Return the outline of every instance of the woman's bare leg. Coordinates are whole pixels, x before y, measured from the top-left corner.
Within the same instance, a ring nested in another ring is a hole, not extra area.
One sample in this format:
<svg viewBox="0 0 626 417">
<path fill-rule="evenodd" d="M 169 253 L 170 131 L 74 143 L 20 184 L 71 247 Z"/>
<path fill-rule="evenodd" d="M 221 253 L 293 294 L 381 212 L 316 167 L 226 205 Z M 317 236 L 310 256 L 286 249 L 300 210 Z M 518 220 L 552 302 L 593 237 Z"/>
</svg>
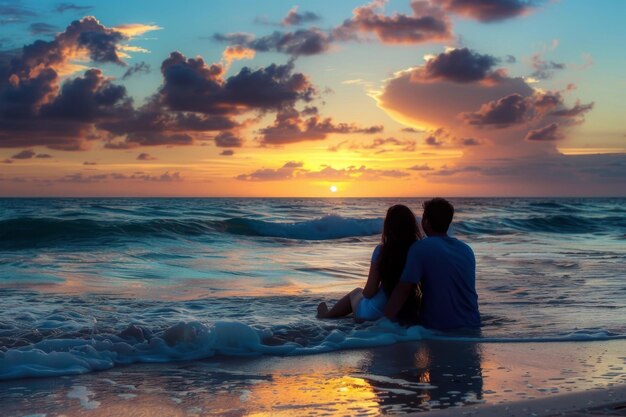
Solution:
<svg viewBox="0 0 626 417">
<path fill-rule="evenodd" d="M 362 288 L 357 288 L 352 291 L 343 297 L 329 310 L 327 305 L 324 301 L 318 305 L 317 312 L 317 318 L 334 318 L 347 316 L 353 312 L 353 300 L 357 298 L 358 294 L 362 294 Z"/>
</svg>

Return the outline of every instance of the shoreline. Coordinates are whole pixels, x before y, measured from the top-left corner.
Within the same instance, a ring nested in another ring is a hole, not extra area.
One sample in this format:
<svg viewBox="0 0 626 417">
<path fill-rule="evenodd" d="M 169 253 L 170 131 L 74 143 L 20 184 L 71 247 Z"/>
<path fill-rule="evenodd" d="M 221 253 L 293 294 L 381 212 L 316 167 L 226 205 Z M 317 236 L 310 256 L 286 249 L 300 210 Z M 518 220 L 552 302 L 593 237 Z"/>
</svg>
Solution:
<svg viewBox="0 0 626 417">
<path fill-rule="evenodd" d="M 466 406 L 426 412 L 406 414 L 406 417 L 438 417 L 447 416 L 454 417 L 458 416 L 473 417 L 521 417 L 525 416 L 542 417 L 562 416 L 567 417 L 578 417 L 604 415 L 626 415 L 626 384 L 604 388 L 598 388 L 580 392 L 563 394 L 537 399 L 501 404 L 488 404 L 473 406 Z"/>
<path fill-rule="evenodd" d="M 0 382 L 0 407 L 5 417 L 20 417 L 45 413 L 49 416 L 91 416 L 134 415 L 167 416 L 207 415 L 224 416 L 360 415 L 457 416 L 494 417 L 547 416 L 615 403 L 626 397 L 626 341 L 515 344 L 485 344 L 432 341 L 409 342 L 375 348 L 349 350 L 306 356 L 215 357 L 196 361 L 136 364 L 75 376 L 23 379 Z"/>
</svg>

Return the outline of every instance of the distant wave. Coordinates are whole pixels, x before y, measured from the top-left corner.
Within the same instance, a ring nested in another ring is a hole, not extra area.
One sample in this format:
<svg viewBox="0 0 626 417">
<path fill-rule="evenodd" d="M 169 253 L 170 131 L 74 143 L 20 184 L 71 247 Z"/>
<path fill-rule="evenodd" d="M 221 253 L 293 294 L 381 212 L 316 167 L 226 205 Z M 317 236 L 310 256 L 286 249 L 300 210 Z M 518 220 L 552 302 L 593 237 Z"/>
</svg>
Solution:
<svg viewBox="0 0 626 417">
<path fill-rule="evenodd" d="M 272 237 L 307 240 L 324 240 L 373 235 L 381 233 L 382 227 L 382 219 L 372 219 L 346 218 L 336 215 L 331 215 L 316 219 L 292 223 L 266 221 L 247 218 L 232 218 L 224 220 L 175 219 L 171 218 L 144 220 L 113 221 L 109 220 L 46 218 L 34 217 L 22 217 L 0 221 L 0 248 L 43 246 L 58 243 L 66 243 L 91 241 L 98 242 L 102 238 L 131 238 L 135 236 L 151 235 L 168 237 L 205 235 L 218 232 L 249 236 Z"/>
<path fill-rule="evenodd" d="M 235 218 L 224 221 L 224 230 L 230 233 L 244 235 L 287 238 L 291 239 L 322 240 L 344 238 L 348 237 L 373 235 L 381 233 L 383 223 L 382 219 L 369 219 L 347 218 L 335 215 L 329 215 L 318 219 L 292 223 L 271 222 L 244 218 Z"/>
<path fill-rule="evenodd" d="M 133 324 L 120 334 L 90 334 L 72 338 L 48 339 L 29 345 L 0 351 L 0 380 L 4 380 L 28 377 L 43 377 L 82 374 L 93 371 L 109 369 L 117 365 L 145 362 L 165 362 L 206 359 L 217 355 L 234 356 L 268 355 L 279 356 L 292 356 L 322 353 L 348 349 L 376 347 L 400 342 L 430 339 L 487 343 L 563 342 L 625 339 L 626 335 L 613 334 L 603 330 L 584 332 L 580 331 L 559 336 L 530 338 L 490 338 L 450 336 L 431 331 L 419 326 L 405 328 L 382 318 L 377 322 L 344 331 L 337 329 L 327 329 L 311 340 L 302 340 L 302 335 L 292 341 L 282 339 L 277 344 L 271 329 L 259 330 L 239 322 L 217 322 L 211 325 L 200 322 L 180 322 L 154 335 L 147 329 Z"/>
<path fill-rule="evenodd" d="M 158 218 L 147 220 L 97 220 L 89 218 L 27 217 L 0 220 L 0 247 L 5 249 L 34 247 L 77 242 L 98 244 L 102 239 L 112 240 L 147 236 L 178 237 L 204 236 L 214 233 L 224 233 L 255 237 L 270 237 L 303 240 L 326 240 L 374 235 L 382 233 L 383 220 L 379 218 L 352 218 L 335 215 L 329 215 L 320 218 L 295 222 L 266 221 L 244 217 L 221 220 Z M 601 217 L 588 217 L 572 214 L 555 214 L 538 216 L 503 218 L 494 217 L 455 221 L 452 227 L 454 232 L 464 235 L 497 235 L 515 233 L 545 233 L 568 234 L 601 233 L 623 236 L 626 232 L 626 217 L 613 215 Z"/>
<path fill-rule="evenodd" d="M 453 223 L 453 228 L 457 233 L 473 235 L 477 234 L 496 235 L 521 232 L 530 233 L 582 234 L 587 233 L 596 233 L 619 234 L 626 231 L 626 218 L 621 216 L 587 217 L 570 214 L 558 214 L 554 215 L 531 216 L 523 218 L 495 218 L 461 221 Z"/>
</svg>

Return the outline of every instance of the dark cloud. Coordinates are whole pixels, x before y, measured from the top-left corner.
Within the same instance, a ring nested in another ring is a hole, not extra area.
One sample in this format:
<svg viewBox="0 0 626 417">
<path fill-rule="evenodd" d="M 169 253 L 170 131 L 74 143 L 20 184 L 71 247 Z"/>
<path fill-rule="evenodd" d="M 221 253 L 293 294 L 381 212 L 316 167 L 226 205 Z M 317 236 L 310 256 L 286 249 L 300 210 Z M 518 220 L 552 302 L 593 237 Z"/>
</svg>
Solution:
<svg viewBox="0 0 626 417">
<path fill-rule="evenodd" d="M 460 115 L 465 122 L 471 125 L 485 127 L 502 128 L 506 128 L 516 124 L 526 123 L 529 107 L 528 101 L 524 97 L 519 94 L 512 94 L 500 99 L 482 105 L 479 111 L 470 113 L 463 113 Z"/>
<path fill-rule="evenodd" d="M 302 12 L 298 12 L 298 7 L 296 6 L 289 10 L 288 14 L 286 16 L 282 21 L 282 25 L 287 26 L 299 25 L 303 24 L 313 22 L 320 20 L 320 16 L 313 12 L 308 11 Z"/>
<path fill-rule="evenodd" d="M 415 70 L 412 76 L 414 80 L 426 81 L 441 80 L 448 80 L 453 82 L 464 83 L 480 81 L 490 77 L 492 78 L 497 75 L 492 72 L 492 68 L 500 61 L 493 56 L 480 54 L 463 47 L 462 49 L 455 49 L 444 52 L 427 61 L 425 65 Z"/>
<path fill-rule="evenodd" d="M 29 31 L 31 35 L 53 35 L 59 32 L 59 28 L 53 25 L 47 23 L 41 22 L 36 22 L 38 23 L 33 23 L 29 25 Z"/>
<path fill-rule="evenodd" d="M 232 131 L 225 131 L 218 134 L 214 139 L 217 147 L 224 147 L 228 148 L 237 147 L 241 147 L 244 141 L 239 137 L 235 135 Z"/>
<path fill-rule="evenodd" d="M 150 161 L 158 159 L 154 157 L 147 153 L 140 153 L 137 157 L 136 159 L 142 161 Z"/>
<path fill-rule="evenodd" d="M 439 128 L 430 132 L 424 140 L 424 143 L 429 146 L 440 146 L 444 145 L 446 141 L 450 136 L 450 134 L 442 128 Z"/>
<path fill-rule="evenodd" d="M 297 110 L 290 108 L 278 112 L 273 125 L 258 130 L 261 134 L 260 140 L 262 144 L 269 145 L 281 145 L 311 140 L 323 140 L 330 134 L 342 134 L 355 133 L 372 134 L 381 132 L 383 130 L 382 126 L 360 127 L 353 124 L 343 123 L 336 123 L 329 117 L 323 119 L 316 115 L 305 119 L 301 115 Z"/>
<path fill-rule="evenodd" d="M 84 160 L 83 165 L 88 166 L 93 166 L 98 164 L 95 162 L 85 161 Z"/>
<path fill-rule="evenodd" d="M 33 150 L 27 149 L 28 150 L 24 150 L 12 156 L 11 159 L 29 159 L 33 158 L 36 154 Z"/>
<path fill-rule="evenodd" d="M 219 34 L 214 35 L 212 39 L 223 42 L 227 42 L 232 45 L 237 45 L 260 52 L 276 52 L 288 54 L 294 56 L 306 56 L 319 54 L 325 52 L 329 49 L 332 42 L 332 37 L 317 28 L 310 28 L 308 29 L 300 29 L 293 32 L 284 32 L 276 31 L 269 35 L 257 38 L 252 35 L 243 33 Z"/>
<path fill-rule="evenodd" d="M 125 38 L 121 33 L 111 30 L 106 32 L 88 31 L 82 31 L 78 37 L 78 43 L 90 51 L 90 58 L 96 62 L 113 62 L 119 64 L 124 64 L 119 56 L 116 45 Z"/>
<path fill-rule="evenodd" d="M 136 74 L 143 73 L 147 74 L 150 73 L 151 69 L 150 65 L 147 63 L 142 61 L 142 62 L 137 63 L 132 66 L 128 68 L 122 76 L 122 80 L 125 80 L 132 76 Z"/>
<path fill-rule="evenodd" d="M 528 13 L 543 2 L 542 0 L 442 0 L 439 2 L 446 11 L 452 12 L 465 17 L 474 19 L 483 22 L 492 22 L 517 17 Z"/>
<path fill-rule="evenodd" d="M 425 144 L 431 146 L 439 146 L 443 145 L 443 141 L 442 141 L 435 136 L 429 135 L 431 136 L 426 137 L 424 141 Z"/>
<path fill-rule="evenodd" d="M 541 128 L 529 131 L 525 138 L 526 140 L 531 141 L 554 141 L 562 139 L 563 137 L 559 129 L 559 123 L 551 123 L 551 124 Z"/>
<path fill-rule="evenodd" d="M 88 11 L 94 8 L 92 7 L 94 6 L 82 6 L 71 3 L 69 3 L 63 2 L 65 3 L 60 3 L 55 6 L 54 11 L 58 12 L 59 13 L 63 13 L 68 11 L 80 13 Z"/>
<path fill-rule="evenodd" d="M 420 43 L 432 41 L 442 41 L 451 39 L 451 29 L 449 19 L 439 8 L 426 1 L 412 0 L 411 5 L 413 15 L 396 13 L 390 16 L 383 15 L 380 11 L 386 2 L 385 0 L 375 0 L 369 4 L 354 9 L 352 18 L 346 20 L 333 30 L 333 37 L 339 40 L 363 40 L 362 36 L 374 35 L 383 43 Z"/>
<path fill-rule="evenodd" d="M 594 102 L 586 104 L 581 104 L 578 102 L 571 108 L 563 108 L 550 112 L 549 115 L 554 116 L 561 117 L 574 118 L 578 118 L 586 113 L 591 110 L 594 106 Z"/>
<path fill-rule="evenodd" d="M 241 108 L 263 110 L 275 109 L 294 103 L 298 100 L 310 101 L 315 92 L 307 77 L 300 73 L 293 73 L 293 63 L 282 65 L 275 64 L 255 70 L 245 67 L 239 73 L 224 80 L 222 66 L 218 64 L 207 65 L 201 58 L 187 58 L 178 52 L 173 52 L 162 64 L 161 69 L 164 79 L 164 83 L 160 91 L 161 101 L 173 110 L 218 114 L 235 113 Z"/>
<path fill-rule="evenodd" d="M 219 154 L 222 156 L 230 156 L 234 155 L 234 151 L 231 149 L 225 149 Z"/>
<path fill-rule="evenodd" d="M 10 3 L 6 3 L 0 4 L 0 24 L 20 23 L 24 21 L 37 16 L 37 13 L 25 7 L 18 2 L 14 2 Z"/>
<path fill-rule="evenodd" d="M 538 96 L 534 103 L 537 108 L 549 110 L 563 105 L 563 99 L 560 93 L 556 92 L 556 93 L 547 92 L 539 95 Z"/>
<path fill-rule="evenodd" d="M 42 145 L 57 149 L 72 150 L 82 149 L 85 145 L 83 135 L 94 123 L 120 114 L 121 109 L 128 110 L 130 102 L 123 87 L 113 85 L 99 70 L 88 70 L 83 77 L 68 80 L 59 88 L 60 74 L 66 70 L 71 60 L 86 54 L 93 60 L 100 62 L 122 63 L 116 51 L 117 44 L 125 38 L 120 32 L 102 25 L 93 17 L 86 17 L 72 23 L 51 41 L 38 40 L 24 47 L 9 60 L 0 60 L 0 147 L 16 147 Z"/>
<path fill-rule="evenodd" d="M 131 110 L 131 103 L 127 96 L 125 87 L 112 84 L 99 69 L 88 69 L 82 77 L 77 77 L 64 83 L 58 96 L 51 102 L 42 106 L 40 113 L 45 118 L 68 119 L 84 122 L 93 122 L 114 117 L 121 117 Z"/>
<path fill-rule="evenodd" d="M 188 135 L 182 137 L 174 134 L 183 134 L 191 132 L 219 131 L 236 127 L 235 122 L 225 116 L 209 116 L 201 114 L 178 112 L 169 112 L 159 104 L 157 99 L 130 113 L 126 117 L 113 121 L 100 123 L 98 127 L 116 136 L 125 136 L 124 143 L 115 141 L 106 145 L 111 148 L 131 148 L 143 145 L 147 146 L 151 144 L 169 145 L 192 144 L 194 140 Z"/>
<path fill-rule="evenodd" d="M 417 129 L 410 127 L 406 127 L 401 129 L 402 132 L 413 133 L 423 133 L 423 130 Z"/>
<path fill-rule="evenodd" d="M 575 106 L 568 108 L 564 106 L 563 99 L 559 92 L 543 92 L 534 94 L 525 98 L 518 94 L 513 94 L 485 104 L 477 112 L 461 113 L 460 117 L 468 124 L 480 127 L 504 128 L 532 121 L 539 121 L 552 117 L 569 119 L 563 123 L 571 125 L 582 123 L 584 115 L 593 108 L 594 103 L 582 104 L 578 101 Z"/>
<path fill-rule="evenodd" d="M 108 149 L 131 149 L 143 146 L 183 146 L 192 145 L 194 141 L 193 137 L 188 134 L 182 133 L 173 133 L 151 132 L 150 134 L 146 134 L 143 132 L 132 132 L 127 134 L 125 140 L 119 141 L 112 140 L 104 144 L 104 147 Z"/>
<path fill-rule="evenodd" d="M 238 126 L 233 117 L 249 112 L 263 113 L 293 106 L 299 101 L 309 102 L 315 96 L 315 90 L 305 75 L 293 72 L 293 62 L 283 65 L 273 65 L 255 70 L 245 67 L 238 73 L 225 79 L 222 64 L 206 64 L 201 57 L 188 59 L 178 52 L 174 52 L 162 63 L 163 85 L 143 108 L 127 112 L 126 116 L 113 121 L 99 122 L 98 127 L 118 137 L 104 145 L 111 149 L 127 149 L 139 146 L 160 145 L 181 145 L 194 143 L 191 132 L 221 131 L 216 138 L 216 145 L 226 147 L 240 147 L 243 141 L 232 133 L 232 129 Z"/>
<path fill-rule="evenodd" d="M 531 75 L 532 77 L 537 79 L 544 80 L 552 78 L 556 70 L 562 70 L 566 68 L 566 65 L 562 63 L 557 63 L 553 61 L 546 61 L 542 59 L 542 55 L 539 53 L 534 55 L 533 55 L 531 59 L 532 65 L 535 71 Z"/>
<path fill-rule="evenodd" d="M 38 154 L 34 157 L 41 159 L 47 159 L 52 158 L 52 155 L 44 153 L 40 153 L 42 154 Z"/>
<path fill-rule="evenodd" d="M 155 175 L 140 172 L 131 174 L 107 173 L 87 175 L 79 172 L 79 173 L 70 174 L 57 179 L 46 179 L 46 182 L 51 183 L 81 183 L 86 184 L 102 182 L 119 181 L 135 181 L 158 182 L 176 182 L 183 181 L 183 178 L 178 171 L 170 174 L 169 170 L 164 173 Z"/>
<path fill-rule="evenodd" d="M 477 146 L 481 144 L 482 143 L 478 140 L 474 138 L 462 138 L 461 140 L 460 138 L 460 143 L 465 146 Z"/>
</svg>

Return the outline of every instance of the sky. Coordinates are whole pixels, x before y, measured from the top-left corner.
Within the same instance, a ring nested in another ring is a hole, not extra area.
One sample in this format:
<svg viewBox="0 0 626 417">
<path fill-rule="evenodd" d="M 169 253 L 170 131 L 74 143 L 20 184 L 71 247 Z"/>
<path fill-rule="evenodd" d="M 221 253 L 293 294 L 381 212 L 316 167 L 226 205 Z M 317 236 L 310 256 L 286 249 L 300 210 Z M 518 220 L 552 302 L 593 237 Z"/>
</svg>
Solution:
<svg viewBox="0 0 626 417">
<path fill-rule="evenodd" d="M 295 197 L 530 196 L 626 196 L 625 44 L 626 1 L 592 2 L 585 0 L 430 0 L 318 1 L 167 0 L 96 1 L 0 0 L 0 196 L 188 196 Z"/>
</svg>

